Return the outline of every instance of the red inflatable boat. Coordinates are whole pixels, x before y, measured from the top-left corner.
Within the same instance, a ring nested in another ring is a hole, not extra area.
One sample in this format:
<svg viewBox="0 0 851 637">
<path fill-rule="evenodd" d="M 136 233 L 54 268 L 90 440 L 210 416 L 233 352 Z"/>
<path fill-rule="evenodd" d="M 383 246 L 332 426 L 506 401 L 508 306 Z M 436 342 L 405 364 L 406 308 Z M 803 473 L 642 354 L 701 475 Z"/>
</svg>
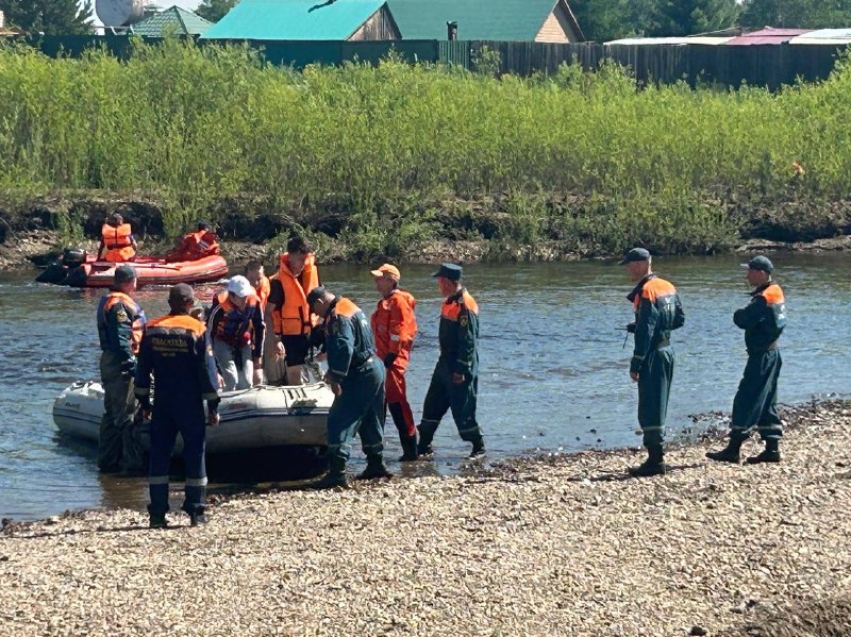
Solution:
<svg viewBox="0 0 851 637">
<path fill-rule="evenodd" d="M 137 257 L 137 260 L 126 264 L 133 267 L 137 274 L 137 286 L 152 285 L 173 285 L 179 283 L 186 283 L 190 284 L 216 281 L 228 275 L 228 265 L 222 256 L 216 255 L 192 261 L 168 263 L 161 257 Z M 115 268 L 123 264 L 96 260 L 95 255 L 87 255 L 85 251 L 68 249 L 59 260 L 52 264 L 37 277 L 36 281 L 74 287 L 110 287 L 113 283 Z"/>
</svg>

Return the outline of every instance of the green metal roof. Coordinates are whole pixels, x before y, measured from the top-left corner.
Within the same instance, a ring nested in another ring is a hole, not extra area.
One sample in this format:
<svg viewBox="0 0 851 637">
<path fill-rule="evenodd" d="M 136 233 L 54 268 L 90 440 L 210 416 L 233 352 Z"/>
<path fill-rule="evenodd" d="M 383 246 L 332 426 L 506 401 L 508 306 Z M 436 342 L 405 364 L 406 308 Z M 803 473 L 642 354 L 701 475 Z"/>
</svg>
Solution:
<svg viewBox="0 0 851 637">
<path fill-rule="evenodd" d="M 266 40 L 346 40 L 352 35 L 375 13 L 384 5 L 386 0 L 297 0 L 241 0 L 231 11 L 203 35 L 201 39 Z"/>
<path fill-rule="evenodd" d="M 388 6 L 400 30 L 403 40 L 447 40 L 447 22 L 455 20 L 458 24 L 457 40 L 529 41 L 533 41 L 550 13 L 554 10 L 558 0 L 388 0 Z"/>
<path fill-rule="evenodd" d="M 163 37 L 167 34 L 184 35 L 202 35 L 214 24 L 190 11 L 185 10 L 177 6 L 173 6 L 165 10 L 154 14 L 132 26 L 132 30 L 134 34 L 150 37 Z"/>
</svg>

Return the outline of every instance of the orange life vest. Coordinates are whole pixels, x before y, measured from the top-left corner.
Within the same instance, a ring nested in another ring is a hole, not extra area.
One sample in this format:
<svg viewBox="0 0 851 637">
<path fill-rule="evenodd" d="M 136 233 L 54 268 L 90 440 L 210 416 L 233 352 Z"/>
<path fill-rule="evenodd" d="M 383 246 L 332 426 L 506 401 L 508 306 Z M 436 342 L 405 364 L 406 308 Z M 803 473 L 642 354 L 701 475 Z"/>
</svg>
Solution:
<svg viewBox="0 0 851 637">
<path fill-rule="evenodd" d="M 98 318 L 99 333 L 101 330 L 101 325 L 105 331 L 105 323 L 103 318 L 116 304 L 121 303 L 133 313 L 130 316 L 132 333 L 131 342 L 131 350 L 134 354 L 138 354 L 140 345 L 146 326 L 146 319 L 144 311 L 141 308 L 130 296 L 121 292 L 113 290 L 108 295 L 104 296 L 101 302 L 101 312 Z M 105 345 L 109 340 L 105 332 L 100 333 L 102 347 L 105 349 Z"/>
<path fill-rule="evenodd" d="M 262 276 L 257 286 L 255 286 L 255 291 L 258 297 L 261 307 L 264 312 L 271 289 L 271 285 L 270 280 L 267 276 Z"/>
<path fill-rule="evenodd" d="M 115 262 L 123 262 L 132 260 L 136 253 L 132 239 L 132 229 L 130 223 L 124 223 L 116 227 L 108 224 L 102 225 L 102 240 L 107 250 L 104 256 L 104 261 Z"/>
<path fill-rule="evenodd" d="M 259 305 L 259 300 L 256 295 L 248 295 L 244 308 L 240 310 L 230 299 L 228 291 L 223 291 L 218 296 L 218 303 L 221 308 L 222 317 L 217 323 L 214 338 L 235 347 L 250 344 L 254 338 L 252 320 L 254 308 Z M 252 336 L 248 343 L 241 341 L 246 333 Z"/>
<path fill-rule="evenodd" d="M 286 253 L 280 256 L 278 271 L 272 278 L 280 281 L 284 294 L 284 300 L 283 307 L 277 307 L 273 313 L 273 321 L 276 334 L 289 336 L 300 335 L 309 335 L 313 327 L 319 324 L 320 319 L 310 311 L 307 301 L 307 294 L 319 284 L 318 272 L 315 265 L 315 260 L 312 254 L 307 256 L 303 270 L 298 277 L 294 276 L 289 267 L 289 255 Z"/>
<path fill-rule="evenodd" d="M 380 300 L 371 318 L 371 325 L 379 358 L 384 359 L 388 353 L 396 353 L 402 362 L 407 361 L 413 341 L 417 331 L 417 324 L 414 312 L 416 301 L 410 293 L 404 290 L 397 289 L 388 298 Z"/>
</svg>

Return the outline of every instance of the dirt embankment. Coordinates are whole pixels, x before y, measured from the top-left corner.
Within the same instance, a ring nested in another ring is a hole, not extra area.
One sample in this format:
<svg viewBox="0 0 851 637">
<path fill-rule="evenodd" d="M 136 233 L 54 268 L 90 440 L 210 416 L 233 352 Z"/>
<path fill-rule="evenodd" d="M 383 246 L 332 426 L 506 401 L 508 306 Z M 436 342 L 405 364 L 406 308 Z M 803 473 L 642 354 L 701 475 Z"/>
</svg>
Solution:
<svg viewBox="0 0 851 637">
<path fill-rule="evenodd" d="M 555 196 L 545 204 L 549 215 L 535 221 L 535 239 L 525 245 L 517 229 L 529 220 L 519 220 L 506 211 L 505 201 L 498 198 L 430 204 L 412 212 L 406 220 L 393 213 L 378 217 L 381 225 L 386 223 L 392 237 L 407 221 L 417 221 L 426 232 L 412 232 L 408 238 L 388 245 L 387 237 L 370 240 L 368 232 L 353 240 L 354 219 L 346 203 L 330 203 L 308 209 L 293 207 L 281 209 L 263 197 L 224 198 L 208 212 L 222 240 L 226 256 L 235 262 L 270 256 L 270 242 L 295 232 L 306 232 L 327 240 L 322 260 L 360 262 L 388 257 L 400 262 L 432 262 L 446 258 L 469 262 L 481 260 L 531 260 L 552 261 L 615 256 L 597 241 L 585 241 L 583 237 L 566 237 L 563 228 L 557 222 L 559 215 L 587 215 L 591 204 L 586 196 Z M 166 236 L 164 204 L 152 197 L 85 193 L 76 195 L 45 196 L 11 203 L 0 201 L 0 266 L 8 268 L 47 264 L 67 243 L 95 250 L 102 222 L 109 213 L 119 211 L 133 224 L 135 236 L 147 253 L 163 252 L 172 243 Z M 727 250 L 772 251 L 834 251 L 851 249 L 851 201 L 820 202 L 792 201 L 739 203 L 707 202 L 722 211 L 736 229 L 727 241 L 703 247 L 697 252 L 710 253 Z M 191 229 L 195 220 L 187 220 L 186 229 Z"/>
</svg>

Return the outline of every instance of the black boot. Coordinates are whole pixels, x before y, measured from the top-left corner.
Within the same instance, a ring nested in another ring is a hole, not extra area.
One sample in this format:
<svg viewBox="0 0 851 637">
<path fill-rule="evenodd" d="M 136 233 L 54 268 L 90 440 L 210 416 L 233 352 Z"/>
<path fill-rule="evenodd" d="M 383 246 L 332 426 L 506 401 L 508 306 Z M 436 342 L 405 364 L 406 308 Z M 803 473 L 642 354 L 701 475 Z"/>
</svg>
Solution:
<svg viewBox="0 0 851 637">
<path fill-rule="evenodd" d="M 431 443 L 433 438 L 434 433 L 433 431 L 430 435 L 424 436 L 422 430 L 418 427 L 419 441 L 417 447 L 418 456 L 422 458 L 432 458 L 434 455 L 434 450 Z"/>
<path fill-rule="evenodd" d="M 400 462 L 405 462 L 416 461 L 419 455 L 418 452 L 416 435 L 410 436 L 400 435 L 400 440 L 403 454 L 399 459 Z"/>
<path fill-rule="evenodd" d="M 736 464 L 740 463 L 740 450 L 743 440 L 730 438 L 726 447 L 719 451 L 714 452 L 710 451 L 705 454 L 706 457 L 714 461 Z"/>
<path fill-rule="evenodd" d="M 473 442 L 473 447 L 469 456 L 469 459 L 476 459 L 484 456 L 486 452 L 485 449 L 483 438 L 479 437 L 476 441 Z"/>
<path fill-rule="evenodd" d="M 667 474 L 668 466 L 664 462 L 664 453 L 662 445 L 648 447 L 648 457 L 644 463 L 636 467 L 629 469 L 629 474 L 633 477 L 648 477 Z"/>
<path fill-rule="evenodd" d="M 330 467 L 328 473 L 320 480 L 312 485 L 312 488 L 317 490 L 339 488 L 348 488 L 348 483 L 345 471 L 345 462 L 333 457 L 329 460 Z"/>
<path fill-rule="evenodd" d="M 165 514 L 149 514 L 149 528 L 154 529 L 161 529 L 168 528 L 168 523 Z"/>
<path fill-rule="evenodd" d="M 779 441 L 777 438 L 765 439 L 765 449 L 760 454 L 747 458 L 747 464 L 773 463 L 777 463 L 781 462 L 781 455 L 779 451 Z"/>
<path fill-rule="evenodd" d="M 385 478 L 391 478 L 393 474 L 388 471 L 381 455 L 368 457 L 366 469 L 355 477 L 359 480 L 367 480 Z"/>
</svg>

